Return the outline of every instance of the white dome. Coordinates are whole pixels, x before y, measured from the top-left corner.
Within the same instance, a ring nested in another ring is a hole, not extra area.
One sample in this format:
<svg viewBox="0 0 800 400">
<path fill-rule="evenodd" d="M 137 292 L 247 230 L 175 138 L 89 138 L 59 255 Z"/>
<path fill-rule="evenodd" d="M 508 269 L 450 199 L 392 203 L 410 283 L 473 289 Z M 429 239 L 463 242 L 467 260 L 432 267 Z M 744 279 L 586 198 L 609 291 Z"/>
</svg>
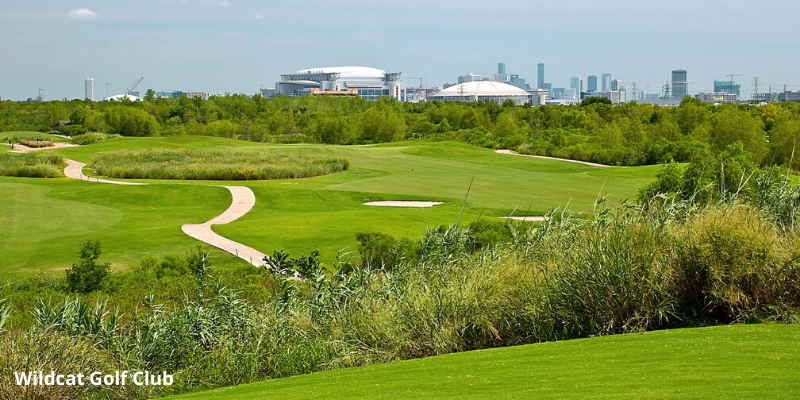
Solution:
<svg viewBox="0 0 800 400">
<path fill-rule="evenodd" d="M 131 101 L 138 101 L 142 100 L 138 97 L 131 95 L 124 94 L 121 94 L 117 95 L 111 96 L 105 99 L 107 101 L 122 101 L 126 98 Z"/>
<path fill-rule="evenodd" d="M 459 84 L 449 87 L 436 93 L 433 97 L 449 97 L 472 96 L 526 96 L 529 94 L 524 90 L 519 88 L 505 83 L 492 81 L 473 81 Z"/>
<path fill-rule="evenodd" d="M 384 78 L 386 71 L 374 68 L 358 66 L 343 66 L 341 67 L 326 67 L 306 69 L 297 71 L 296 74 L 307 74 L 330 73 L 336 73 L 340 74 L 340 78 Z"/>
</svg>

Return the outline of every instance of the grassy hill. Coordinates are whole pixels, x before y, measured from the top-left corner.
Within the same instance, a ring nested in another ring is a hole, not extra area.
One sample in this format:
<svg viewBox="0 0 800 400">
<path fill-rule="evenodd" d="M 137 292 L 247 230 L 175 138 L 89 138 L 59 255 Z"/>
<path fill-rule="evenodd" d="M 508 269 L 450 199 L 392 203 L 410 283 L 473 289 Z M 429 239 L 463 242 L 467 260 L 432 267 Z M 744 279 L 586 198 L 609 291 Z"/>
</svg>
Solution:
<svg viewBox="0 0 800 400">
<path fill-rule="evenodd" d="M 156 184 L 144 187 L 125 187 L 58 179 L 0 178 L 0 249 L 0 273 L 11 275 L 60 270 L 74 262 L 79 244 L 88 239 L 99 239 L 104 247 L 103 258 L 121 269 L 148 254 L 183 253 L 196 242 L 181 232 L 181 224 L 203 222 L 224 211 L 231 201 L 228 191 L 212 185 L 233 184 L 252 187 L 257 199 L 256 206 L 249 214 L 231 224 L 214 228 L 218 233 L 266 253 L 284 248 L 293 254 L 320 248 L 324 261 L 331 262 L 338 250 L 356 251 L 354 234 L 359 231 L 377 231 L 400 237 L 418 238 L 427 227 L 455 222 L 471 180 L 475 177 L 463 222 L 506 215 L 515 209 L 541 215 L 551 208 L 568 206 L 572 211 L 590 211 L 592 203 L 601 193 L 613 201 L 633 197 L 638 187 L 652 179 L 659 167 L 598 168 L 572 163 L 496 154 L 490 150 L 457 143 L 408 142 L 369 146 L 272 145 L 205 137 L 171 137 L 163 138 L 117 138 L 82 147 L 57 150 L 65 156 L 88 164 L 98 152 L 123 149 L 165 148 L 258 150 L 286 154 L 337 156 L 351 160 L 348 172 L 306 179 L 244 182 L 150 181 Z M 361 206 L 364 201 L 397 199 L 438 200 L 446 204 L 430 209 L 409 209 Z M 215 250 L 216 266 L 240 265 L 240 261 Z"/>
<path fill-rule="evenodd" d="M 694 329 L 684 329 L 602 337 L 469 352 L 379 365 L 324 372 L 174 397 L 178 400 L 213 398 L 222 400 L 336 398 L 379 398 L 383 399 L 452 398 L 617 399 L 795 399 L 800 393 L 800 325 L 737 325 Z"/>
</svg>

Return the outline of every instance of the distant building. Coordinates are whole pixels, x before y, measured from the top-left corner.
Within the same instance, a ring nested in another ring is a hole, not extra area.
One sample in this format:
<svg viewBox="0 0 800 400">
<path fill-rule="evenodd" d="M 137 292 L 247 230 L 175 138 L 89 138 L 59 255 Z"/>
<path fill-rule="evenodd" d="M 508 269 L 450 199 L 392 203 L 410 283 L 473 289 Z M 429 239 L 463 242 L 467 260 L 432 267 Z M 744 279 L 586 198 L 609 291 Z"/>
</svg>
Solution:
<svg viewBox="0 0 800 400">
<path fill-rule="evenodd" d="M 621 91 L 623 90 L 622 81 L 618 79 L 616 79 L 611 81 L 611 91 Z"/>
<path fill-rule="evenodd" d="M 714 103 L 737 102 L 737 95 L 732 93 L 722 92 L 713 92 L 709 93 L 705 92 L 702 92 L 695 95 L 695 98 L 707 102 Z"/>
<path fill-rule="evenodd" d="M 466 82 L 445 89 L 429 97 L 431 100 L 463 102 L 491 101 L 502 105 L 507 100 L 512 100 L 516 106 L 520 106 L 531 102 L 530 94 L 524 90 L 506 83 L 490 81 L 477 81 L 475 82 Z"/>
<path fill-rule="evenodd" d="M 510 76 L 509 83 L 513 86 L 515 86 L 521 89 L 526 90 L 526 80 L 523 78 L 519 78 L 519 75 L 513 74 L 511 75 Z"/>
<path fill-rule="evenodd" d="M 94 101 L 94 79 L 88 76 L 85 80 L 85 99 L 90 101 Z"/>
<path fill-rule="evenodd" d="M 611 73 L 602 73 L 601 76 L 601 91 L 606 91 L 611 90 Z"/>
<path fill-rule="evenodd" d="M 177 99 L 185 96 L 191 99 L 195 98 L 208 99 L 208 94 L 204 92 L 192 91 L 168 90 L 166 91 L 157 91 L 155 94 L 157 98 L 173 98 Z"/>
<path fill-rule="evenodd" d="M 615 91 L 608 91 L 590 92 L 586 93 L 586 98 L 597 97 L 606 98 L 610 100 L 613 104 L 617 104 L 626 102 L 626 92 L 617 90 Z"/>
<path fill-rule="evenodd" d="M 533 106 L 545 105 L 549 99 L 549 90 L 543 89 L 531 89 L 527 91 L 531 97 L 530 104 Z"/>
<path fill-rule="evenodd" d="M 260 95 L 264 98 L 269 99 L 273 98 L 277 96 L 277 90 L 274 88 L 263 88 L 261 89 L 260 90 Z"/>
<path fill-rule="evenodd" d="M 740 85 L 735 83 L 731 80 L 726 81 L 722 81 L 714 80 L 714 92 L 721 92 L 731 94 L 735 94 L 737 97 L 740 96 Z"/>
<path fill-rule="evenodd" d="M 578 98 L 578 97 L 582 90 L 582 81 L 580 76 L 574 76 L 570 78 L 570 89 L 574 89 L 574 97 L 572 98 Z"/>
<path fill-rule="evenodd" d="M 777 92 L 772 92 L 768 93 L 760 93 L 754 94 L 753 100 L 758 103 L 775 103 L 781 101 L 779 100 L 780 96 Z"/>
<path fill-rule="evenodd" d="M 783 91 L 785 92 L 779 94 L 778 96 L 778 100 L 781 101 L 792 101 L 796 102 L 800 101 L 800 91 Z"/>
<path fill-rule="evenodd" d="M 461 83 L 477 81 L 482 80 L 481 75 L 477 75 L 473 73 L 471 73 L 464 76 L 460 76 L 458 77 L 458 81 L 459 85 Z"/>
<path fill-rule="evenodd" d="M 507 82 L 508 80 L 508 76 L 506 73 L 506 64 L 501 62 L 502 63 L 498 63 L 498 71 L 496 75 L 495 76 L 495 80 L 498 81 L 503 82 Z"/>
<path fill-rule="evenodd" d="M 672 96 L 677 99 L 681 99 L 687 95 L 688 95 L 688 89 L 687 70 L 672 70 Z"/>
<path fill-rule="evenodd" d="M 598 81 L 597 76 L 593 75 L 589 75 L 587 79 L 587 92 L 596 92 L 598 87 L 597 85 Z"/>
<path fill-rule="evenodd" d="M 545 64 L 543 63 L 539 63 L 538 66 L 538 86 L 536 86 L 540 89 L 545 89 L 545 75 L 544 77 L 545 69 Z"/>
<path fill-rule="evenodd" d="M 312 87 L 321 91 L 345 91 L 349 89 L 357 89 L 360 97 L 369 100 L 377 100 L 382 97 L 392 97 L 398 100 L 402 100 L 402 92 L 400 80 L 401 73 L 388 73 L 382 70 L 367 67 L 353 66 L 329 67 L 301 70 L 294 73 L 281 75 L 282 80 L 276 83 L 276 90 L 278 94 L 293 97 L 310 94 Z"/>
</svg>

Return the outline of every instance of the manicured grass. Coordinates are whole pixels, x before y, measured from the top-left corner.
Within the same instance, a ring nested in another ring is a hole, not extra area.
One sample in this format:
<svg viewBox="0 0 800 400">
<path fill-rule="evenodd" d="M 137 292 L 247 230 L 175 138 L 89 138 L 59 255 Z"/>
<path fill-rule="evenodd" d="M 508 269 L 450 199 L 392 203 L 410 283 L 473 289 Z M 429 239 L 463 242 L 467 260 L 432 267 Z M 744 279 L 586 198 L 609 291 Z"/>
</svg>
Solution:
<svg viewBox="0 0 800 400">
<path fill-rule="evenodd" d="M 622 399 L 795 399 L 800 393 L 800 325 L 736 325 L 694 329 L 684 329 L 602 337 L 469 352 L 387 364 L 331 371 L 173 397 L 177 399 L 281 399 L 333 398 L 430 399 L 455 398 Z"/>
<path fill-rule="evenodd" d="M 456 222 L 473 175 L 474 179 L 462 223 L 505 215 L 518 208 L 518 213 L 543 214 L 553 207 L 569 206 L 570 210 L 591 212 L 593 201 L 602 194 L 612 201 L 635 197 L 638 187 L 652 179 L 659 167 L 595 168 L 573 163 L 496 154 L 490 150 L 457 143 L 407 142 L 373 146 L 274 145 L 205 137 L 169 137 L 161 138 L 111 138 L 91 145 L 54 150 L 66 157 L 88 163 L 100 152 L 145 149 L 239 150 L 262 151 L 285 155 L 347 158 L 351 167 L 343 173 L 303 179 L 264 181 L 148 181 L 154 184 L 146 187 L 124 187 L 62 179 L 43 181 L 0 177 L 0 247 L 0 271 L 9 274 L 65 268 L 75 261 L 80 243 L 87 239 L 99 239 L 103 246 L 102 258 L 118 268 L 137 262 L 142 255 L 160 255 L 166 252 L 183 253 L 197 242 L 181 233 L 181 224 L 204 222 L 228 208 L 231 196 L 225 190 L 210 185 L 246 185 L 254 190 L 257 201 L 253 211 L 231 224 L 214 226 L 216 232 L 266 253 L 285 248 L 292 255 L 307 254 L 313 247 L 321 250 L 324 263 L 332 262 L 338 250 L 356 251 L 355 232 L 375 231 L 417 239 L 430 226 Z M 361 206 L 366 200 L 442 200 L 446 204 L 428 209 L 416 209 Z M 214 251 L 216 265 L 245 265 L 218 251 Z M 87 167 L 83 173 L 94 175 Z"/>
</svg>

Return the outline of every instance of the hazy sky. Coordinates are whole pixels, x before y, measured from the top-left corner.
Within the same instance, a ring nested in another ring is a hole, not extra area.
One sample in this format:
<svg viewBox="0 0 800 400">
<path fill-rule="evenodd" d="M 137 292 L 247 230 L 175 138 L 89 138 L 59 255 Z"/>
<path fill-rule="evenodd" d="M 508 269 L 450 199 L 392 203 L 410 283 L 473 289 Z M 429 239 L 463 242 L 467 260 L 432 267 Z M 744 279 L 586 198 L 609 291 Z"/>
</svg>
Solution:
<svg viewBox="0 0 800 400">
<path fill-rule="evenodd" d="M 546 63 L 546 81 L 557 87 L 568 87 L 570 75 L 589 76 L 609 72 L 627 87 L 634 81 L 642 91 L 648 84 L 654 91 L 668 80 L 672 69 L 687 69 L 691 92 L 712 91 L 713 79 L 727 79 L 726 74 L 743 74 L 734 78 L 749 96 L 755 76 L 760 78 L 760 91 L 767 91 L 769 83 L 800 90 L 800 37 L 795 30 L 800 19 L 800 0 L 633 0 L 603 1 L 591 0 L 529 1 L 409 0 L 399 1 L 333 0 L 281 1 L 231 0 L 4 0 L 0 10 L 0 97 L 19 101 L 34 96 L 43 87 L 46 99 L 83 98 L 85 76 L 95 77 L 95 99 L 111 94 L 118 94 L 144 76 L 140 90 L 197 90 L 212 93 L 256 93 L 260 87 L 273 87 L 280 74 L 313 67 L 347 65 L 362 65 L 402 73 L 408 86 L 418 86 L 420 77 L 426 78 L 428 86 L 440 86 L 470 72 L 487 76 L 495 74 L 498 62 L 506 62 L 508 74 L 518 74 L 535 86 L 537 62 Z"/>
</svg>

